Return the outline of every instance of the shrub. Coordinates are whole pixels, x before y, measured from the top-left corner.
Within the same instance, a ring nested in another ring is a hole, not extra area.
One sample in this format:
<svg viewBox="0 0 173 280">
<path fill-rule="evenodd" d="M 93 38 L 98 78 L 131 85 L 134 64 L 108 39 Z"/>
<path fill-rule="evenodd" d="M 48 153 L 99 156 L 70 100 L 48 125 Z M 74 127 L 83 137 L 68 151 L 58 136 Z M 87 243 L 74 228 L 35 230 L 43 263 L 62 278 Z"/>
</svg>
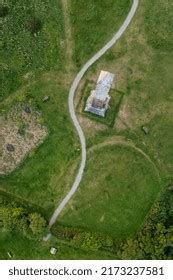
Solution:
<svg viewBox="0 0 173 280">
<path fill-rule="evenodd" d="M 0 7 L 0 17 L 4 17 L 7 16 L 7 15 L 9 11 L 9 10 L 8 6 L 5 6 L 1 4 Z"/>
<path fill-rule="evenodd" d="M 12 232 L 12 231 L 19 232 L 20 232 L 27 237 L 32 238 L 36 238 L 40 236 L 40 234 L 44 234 L 46 230 L 46 226 L 47 224 L 45 219 L 38 213 L 28 213 L 27 209 L 23 207 L 18 206 L 17 207 L 15 203 L 12 203 L 4 202 L 0 204 L 0 228 L 4 230 Z"/>
<path fill-rule="evenodd" d="M 6 230 L 13 230 L 17 229 L 17 231 L 20 227 L 20 222 L 22 218 L 25 214 L 25 210 L 21 207 L 15 207 L 17 206 L 11 207 L 7 206 L 3 206 L 1 207 L 0 208 L 0 220 L 2 223 L 3 228 Z"/>
<path fill-rule="evenodd" d="M 73 228 L 61 226 L 62 225 L 55 224 L 51 229 L 52 234 L 61 239 L 63 239 L 72 240 L 77 232 L 77 230 Z"/>
<path fill-rule="evenodd" d="M 97 234 L 88 232 L 83 232 L 81 233 L 77 233 L 74 238 L 74 241 L 76 244 L 77 245 L 84 249 L 95 250 L 97 250 L 102 247 L 102 243 L 101 240 Z"/>
<path fill-rule="evenodd" d="M 26 26 L 28 30 L 29 30 L 31 34 L 35 34 L 39 32 L 42 28 L 42 24 L 41 20 L 35 17 L 31 19 L 26 23 Z"/>
<path fill-rule="evenodd" d="M 46 228 L 46 222 L 45 220 L 40 214 L 36 213 L 33 213 L 29 214 L 28 218 L 30 225 L 29 223 L 29 227 L 34 235 L 39 235 L 44 233 Z"/>
<path fill-rule="evenodd" d="M 80 247 L 84 249 L 97 250 L 100 248 L 109 248 L 113 246 L 113 239 L 109 236 L 102 234 L 95 233 L 83 230 L 83 229 L 69 227 L 65 227 L 61 225 L 55 224 L 51 229 L 52 234 L 61 239 L 65 239 L 76 245 L 78 247 Z"/>
</svg>

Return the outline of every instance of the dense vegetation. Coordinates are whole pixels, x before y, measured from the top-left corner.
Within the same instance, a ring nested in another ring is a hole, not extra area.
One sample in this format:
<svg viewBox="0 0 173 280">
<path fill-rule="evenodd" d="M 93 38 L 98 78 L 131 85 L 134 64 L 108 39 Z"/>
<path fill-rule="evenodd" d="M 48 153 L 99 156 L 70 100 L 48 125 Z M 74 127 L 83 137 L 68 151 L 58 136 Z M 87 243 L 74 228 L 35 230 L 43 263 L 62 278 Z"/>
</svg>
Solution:
<svg viewBox="0 0 173 280">
<path fill-rule="evenodd" d="M 36 239 L 29 239 L 22 235 L 18 233 L 13 232 L 13 233 L 6 232 L 0 234 L 0 259 L 7 259 L 32 260 L 30 259 L 39 260 L 46 260 L 50 259 L 59 260 L 64 260 L 68 259 L 72 260 L 91 259 L 110 259 L 112 258 L 103 251 L 98 253 L 98 251 L 85 250 L 72 246 L 67 243 L 63 242 L 61 244 L 60 240 L 53 239 L 51 242 L 45 242 L 41 240 L 39 241 Z M 58 247 L 58 252 L 55 256 L 50 254 L 50 250 L 51 246 Z M 10 257 L 8 253 L 10 253 L 12 257 Z"/>
<path fill-rule="evenodd" d="M 101 248 L 106 250 L 113 246 L 113 240 L 110 236 L 106 235 L 100 233 L 100 234 L 93 232 L 88 231 L 78 228 L 66 227 L 56 224 L 52 227 L 51 231 L 53 235 L 60 239 L 69 241 L 72 245 L 79 247 L 86 250 L 97 250 Z"/>
<path fill-rule="evenodd" d="M 173 199 L 173 191 L 167 190 L 163 195 L 160 201 L 156 202 L 154 206 L 148 216 L 144 225 L 142 229 L 135 238 L 127 239 L 124 244 L 123 242 L 119 251 L 118 256 L 123 259 L 153 259 L 151 260 L 160 259 L 173 259 Z"/>
<path fill-rule="evenodd" d="M 9 10 L 7 5 L 0 4 L 0 17 L 4 17 L 7 16 Z"/>
<path fill-rule="evenodd" d="M 0 196 L 0 229 L 1 233 L 4 232 L 8 232 L 6 233 L 13 232 L 19 233 L 29 238 L 38 238 L 43 236 L 46 232 L 47 223 L 43 216 L 41 214 L 34 212 L 29 212 L 27 208 L 20 206 L 13 202 L 11 203 L 2 196 Z"/>
</svg>

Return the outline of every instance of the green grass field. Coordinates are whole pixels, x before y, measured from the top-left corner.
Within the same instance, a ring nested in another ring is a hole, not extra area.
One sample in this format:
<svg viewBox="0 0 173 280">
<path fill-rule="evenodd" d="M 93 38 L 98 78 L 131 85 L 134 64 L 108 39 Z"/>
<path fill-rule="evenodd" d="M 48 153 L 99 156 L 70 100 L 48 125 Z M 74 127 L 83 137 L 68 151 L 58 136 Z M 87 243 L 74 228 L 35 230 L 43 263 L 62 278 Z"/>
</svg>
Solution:
<svg viewBox="0 0 173 280">
<path fill-rule="evenodd" d="M 112 145 L 99 149 L 88 154 L 88 161 L 85 174 L 80 188 L 64 212 L 59 222 L 67 226 L 72 226 L 86 228 L 90 230 L 109 234 L 116 238 L 123 238 L 136 233 L 142 223 L 143 220 L 157 196 L 160 189 L 160 184 L 154 168 L 146 159 L 132 148 L 116 145 Z"/>
<path fill-rule="evenodd" d="M 117 91 L 124 93 L 123 99 L 116 117 L 113 127 L 94 134 L 87 131 L 87 138 L 89 147 L 100 143 L 109 139 L 108 136 L 123 135 L 132 141 L 137 147 L 141 148 L 154 163 L 162 179 L 160 185 L 158 182 L 149 163 L 142 157 L 125 149 L 111 148 L 102 148 L 92 155 L 88 152 L 88 163 L 83 181 L 79 190 L 67 208 L 62 212 L 60 223 L 69 226 L 73 225 L 81 227 L 104 232 L 116 237 L 126 237 L 135 233 L 142 226 L 144 218 L 163 188 L 171 181 L 173 169 L 173 149 L 172 92 L 173 85 L 171 75 L 173 69 L 171 48 L 172 44 L 170 25 L 172 18 L 172 8 L 167 14 L 169 2 L 155 2 L 151 8 L 151 1 L 141 1 L 140 7 L 131 27 L 115 47 L 111 50 L 91 69 L 87 75 L 88 80 L 92 79 L 93 75 L 97 76 L 100 70 L 105 68 L 117 74 L 117 83 L 116 87 Z M 141 128 L 144 124 L 149 130 L 149 134 L 145 135 Z M 166 18 L 165 22 L 157 21 L 159 13 L 162 19 Z M 162 33 L 164 27 L 164 36 Z"/>
<path fill-rule="evenodd" d="M 46 141 L 34 152 L 27 158 L 17 170 L 10 175 L 0 179 L 1 183 L 1 189 L 17 197 L 46 209 L 47 217 L 51 214 L 54 208 L 66 194 L 72 183 L 79 158 L 79 145 L 72 126 L 68 116 L 67 95 L 70 81 L 66 78 L 64 61 L 65 51 L 63 46 L 64 36 L 64 22 L 61 1 L 57 3 L 53 0 L 50 2 L 46 0 L 33 2 L 19 1 L 14 4 L 13 1 L 9 2 L 8 13 L 3 19 L 3 54 L 2 69 L 3 73 L 2 78 L 3 86 L 1 107 L 2 111 L 6 113 L 12 106 L 18 102 L 28 102 L 37 110 L 41 111 L 43 120 L 49 131 L 49 135 Z M 123 19 L 129 8 L 129 1 L 125 1 L 122 5 L 117 1 L 114 5 L 114 11 L 117 6 L 116 17 Z M 38 18 L 41 22 L 41 29 L 34 35 L 28 29 L 28 22 L 33 18 Z M 95 19 L 95 16 L 100 17 L 103 10 L 100 6 L 99 15 L 97 15 L 97 9 L 100 3 L 95 3 L 91 23 L 95 20 L 95 27 L 98 29 L 101 23 Z M 49 95 L 50 99 L 49 103 L 44 103 L 40 100 L 46 95 Z M 82 9 L 81 3 L 73 2 L 71 8 L 74 9 L 73 5 L 78 5 L 77 10 Z M 107 13 L 102 23 L 103 29 L 109 26 L 104 27 L 105 23 L 109 17 Z M 85 8 L 88 9 L 88 15 L 92 4 L 88 2 Z M 119 21 L 118 19 L 115 29 L 118 28 Z M 112 1 L 106 5 L 111 5 Z M 108 35 L 112 35 L 111 30 Z M 98 32 L 93 33 L 98 36 Z"/>
<path fill-rule="evenodd" d="M 26 200 L 46 209 L 47 215 L 50 215 L 54 208 L 66 193 L 70 187 L 73 179 L 74 170 L 76 166 L 76 160 L 79 156 L 79 151 L 77 151 L 79 145 L 74 133 L 73 129 L 68 116 L 67 99 L 67 91 L 54 80 L 47 80 L 40 77 L 36 83 L 30 84 L 29 88 L 24 88 L 22 94 L 33 103 L 33 106 L 41 110 L 44 121 L 49 130 L 49 135 L 43 144 L 38 148 L 36 152 L 32 152 L 28 158 L 23 162 L 21 167 L 17 168 L 17 170 L 10 175 L 1 179 L 1 188 L 4 188 L 8 192 L 12 193 Z M 50 99 L 46 104 L 39 101 L 44 97 L 46 92 L 49 93 Z M 75 164 L 74 168 L 70 166 Z M 14 99 L 12 103 L 16 103 Z M 72 176 L 69 178 L 69 173 Z"/>
<path fill-rule="evenodd" d="M 173 154 L 172 143 L 173 133 L 171 127 L 173 127 L 172 114 L 172 91 L 173 85 L 171 75 L 173 68 L 171 46 L 173 47 L 171 32 L 172 12 L 172 3 L 159 1 L 153 4 L 149 1 L 141 1 L 136 15 L 130 27 L 119 42 L 88 72 L 87 77 L 89 79 L 98 75 L 99 71 L 106 68 L 117 75 L 116 90 L 123 93 L 123 98 L 118 111 L 116 115 L 115 122 L 112 129 L 107 130 L 96 133 L 94 137 L 88 133 L 88 141 L 89 145 L 101 142 L 109 135 L 125 135 L 148 154 L 156 163 L 160 167 L 160 171 L 164 178 L 171 176 L 173 171 Z M 149 134 L 146 136 L 141 129 L 142 125 L 149 127 Z M 157 21 L 159 13 L 161 18 L 165 18 L 165 21 Z M 162 32 L 164 27 L 164 36 Z M 114 103 L 114 109 L 116 108 Z"/>
<path fill-rule="evenodd" d="M 113 93 L 113 102 L 122 92 L 123 96 L 120 104 L 112 102 L 110 111 L 104 121 L 95 118 L 82 113 L 83 117 L 93 123 L 89 131 L 83 126 L 86 133 L 88 149 L 88 158 L 85 174 L 79 190 L 61 215 L 60 223 L 64 225 L 80 227 L 94 231 L 106 233 L 116 238 L 124 238 L 134 235 L 142 225 L 146 215 L 161 192 L 173 178 L 173 145 L 172 92 L 173 86 L 171 73 L 173 69 L 172 58 L 172 52 L 173 42 L 171 29 L 173 16 L 173 10 L 171 1 L 157 1 L 141 0 L 138 10 L 130 26 L 119 42 L 102 58 L 90 69 L 84 78 L 93 81 L 93 76 L 97 77 L 101 69 L 111 71 L 117 75 L 116 89 Z M 79 143 L 69 117 L 67 103 L 68 91 L 72 80 L 75 75 L 75 70 L 67 74 L 65 39 L 65 24 L 62 2 L 58 0 L 15 1 L 9 0 L 8 14 L 2 18 L 3 26 L 2 57 L 2 93 L 0 106 L 4 115 L 16 102 L 29 102 L 33 108 L 42 112 L 41 120 L 47 127 L 49 131 L 48 137 L 40 147 L 31 153 L 27 158 L 11 175 L 0 178 L 0 191 L 7 192 L 10 198 L 38 208 L 48 219 L 55 208 L 71 187 L 79 161 Z M 69 6 L 73 41 L 73 61 L 69 62 L 79 67 L 113 35 L 125 18 L 132 2 L 131 0 L 85 1 L 72 0 Z M 49 252 L 49 244 L 27 239 L 16 234 L 0 232 L 0 259 L 6 259 L 8 250 L 13 251 L 15 259 L 51 259 Z M 83 251 L 61 243 L 59 254 L 54 258 L 65 259 L 87 259 L 112 258 L 105 254 Z M 123 137 L 142 150 L 153 162 L 155 167 L 140 153 L 131 148 L 118 145 L 107 146 L 98 148 L 96 146 L 116 136 Z M 28 22 L 34 18 L 40 19 L 40 30 L 34 35 L 28 29 Z M 93 129 L 100 124 L 107 124 L 103 131 Z M 149 129 L 149 134 L 145 135 L 141 128 L 145 124 Z M 47 103 L 43 103 L 42 99 L 47 94 L 50 98 Z M 155 168 L 162 178 L 159 184 Z M 79 102 L 85 99 L 89 93 L 85 92 L 86 96 L 81 98 Z"/>
<path fill-rule="evenodd" d="M 102 1 L 98 0 L 94 1 L 90 0 L 84 1 L 86 0 L 77 1 L 79 0 L 72 0 L 71 3 L 71 18 L 72 28 L 74 40 L 74 61 L 78 67 L 85 62 L 108 41 L 115 32 L 119 27 L 127 15 L 129 9 L 132 2 L 131 0 L 121 0 L 123 1 L 116 0 L 112 0 Z"/>
</svg>

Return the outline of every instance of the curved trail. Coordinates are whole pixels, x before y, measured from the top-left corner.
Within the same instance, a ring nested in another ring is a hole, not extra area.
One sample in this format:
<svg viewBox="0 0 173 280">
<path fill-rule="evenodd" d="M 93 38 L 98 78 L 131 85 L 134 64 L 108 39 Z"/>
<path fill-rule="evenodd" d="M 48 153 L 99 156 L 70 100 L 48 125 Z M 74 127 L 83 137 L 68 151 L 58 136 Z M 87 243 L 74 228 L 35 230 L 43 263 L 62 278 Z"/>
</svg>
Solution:
<svg viewBox="0 0 173 280">
<path fill-rule="evenodd" d="M 64 208 L 76 191 L 81 181 L 83 175 L 86 162 L 86 143 L 85 136 L 75 113 L 74 102 L 74 96 L 77 88 L 82 78 L 89 68 L 92 65 L 112 47 L 123 34 L 127 28 L 135 14 L 136 11 L 139 3 L 139 0 L 133 0 L 133 3 L 131 9 L 126 18 L 124 22 L 118 31 L 108 43 L 99 51 L 85 64 L 77 75 L 73 82 L 69 92 L 68 103 L 70 116 L 78 134 L 80 140 L 82 153 L 81 154 L 81 163 L 78 172 L 71 189 L 69 192 L 57 208 L 53 214 L 50 220 L 49 225 L 49 229 L 56 221 L 56 220 Z"/>
<path fill-rule="evenodd" d="M 149 155 L 148 155 L 140 148 L 136 146 L 135 145 L 134 143 L 122 137 L 117 137 L 115 136 L 110 139 L 103 141 L 105 142 L 100 143 L 97 145 L 92 146 L 88 151 L 88 153 L 89 153 L 98 149 L 109 146 L 114 145 L 121 146 L 134 149 L 134 150 L 140 154 L 152 165 L 159 182 L 161 181 L 161 178 L 160 173 L 156 165 L 152 159 L 151 159 Z"/>
</svg>

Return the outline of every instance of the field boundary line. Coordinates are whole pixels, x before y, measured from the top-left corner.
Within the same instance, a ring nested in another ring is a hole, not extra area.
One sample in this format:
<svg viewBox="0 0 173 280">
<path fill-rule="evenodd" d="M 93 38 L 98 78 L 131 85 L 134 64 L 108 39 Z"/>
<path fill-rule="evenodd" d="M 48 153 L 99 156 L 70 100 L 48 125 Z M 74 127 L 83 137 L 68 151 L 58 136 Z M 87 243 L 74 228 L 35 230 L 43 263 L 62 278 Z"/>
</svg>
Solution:
<svg viewBox="0 0 173 280">
<path fill-rule="evenodd" d="M 95 145 L 88 149 L 88 153 L 92 153 L 91 152 L 99 149 L 102 148 L 109 146 L 113 146 L 113 145 L 132 148 L 133 149 L 144 157 L 153 167 L 155 171 L 158 178 L 159 182 L 161 182 L 161 177 L 158 169 L 156 165 L 152 159 L 151 159 L 149 155 L 148 155 L 140 148 L 136 146 L 135 145 L 132 141 L 126 140 L 125 138 L 121 137 L 116 137 L 116 136 L 109 140 L 105 140 L 104 142 L 100 143 L 97 145 Z"/>
</svg>

